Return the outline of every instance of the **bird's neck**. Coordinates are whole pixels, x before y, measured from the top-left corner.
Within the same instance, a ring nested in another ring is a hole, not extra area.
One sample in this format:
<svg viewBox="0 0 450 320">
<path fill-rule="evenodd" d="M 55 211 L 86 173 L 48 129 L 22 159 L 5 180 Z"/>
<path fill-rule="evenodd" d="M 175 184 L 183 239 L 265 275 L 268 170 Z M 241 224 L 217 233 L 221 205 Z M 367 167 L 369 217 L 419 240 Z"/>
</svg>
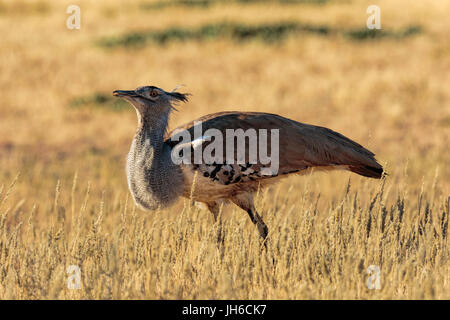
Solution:
<svg viewBox="0 0 450 320">
<path fill-rule="evenodd" d="M 159 207 L 165 207 L 173 203 L 182 194 L 183 179 L 183 175 L 180 168 L 174 164 L 171 158 L 171 149 L 168 145 L 164 143 L 164 134 L 168 125 L 168 114 L 156 119 L 148 114 L 138 115 L 138 128 L 133 140 L 127 160 L 127 177 L 130 190 L 135 200 L 135 202 L 145 209 L 155 209 Z"/>
<path fill-rule="evenodd" d="M 164 113 L 160 116 L 156 117 L 148 112 L 141 113 L 137 111 L 138 119 L 138 127 L 135 135 L 135 139 L 138 138 L 145 140 L 150 140 L 153 146 L 156 147 L 162 146 L 164 139 L 164 135 L 167 129 L 168 125 L 169 116 L 169 112 Z"/>
</svg>

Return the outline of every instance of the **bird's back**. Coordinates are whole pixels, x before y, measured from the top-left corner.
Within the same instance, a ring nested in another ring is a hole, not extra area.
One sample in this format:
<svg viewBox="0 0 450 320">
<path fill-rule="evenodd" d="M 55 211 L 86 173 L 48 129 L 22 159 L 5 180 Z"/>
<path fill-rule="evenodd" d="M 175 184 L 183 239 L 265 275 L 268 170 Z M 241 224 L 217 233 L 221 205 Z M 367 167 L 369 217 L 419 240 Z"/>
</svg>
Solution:
<svg viewBox="0 0 450 320">
<path fill-rule="evenodd" d="M 260 162 L 236 164 L 237 153 L 234 157 L 235 163 L 226 163 L 226 144 L 228 140 L 224 138 L 223 155 L 223 161 L 219 161 L 212 164 L 191 164 L 186 167 L 193 173 L 197 172 L 210 183 L 219 187 L 220 192 L 224 192 L 223 186 L 244 187 L 263 182 L 263 184 L 291 173 L 303 173 L 313 168 L 321 170 L 340 169 L 345 169 L 367 177 L 378 178 L 382 177 L 383 169 L 375 159 L 373 153 L 350 139 L 328 128 L 301 123 L 275 114 L 255 112 L 246 112 L 230 111 L 206 115 L 176 128 L 167 135 L 165 141 L 172 148 L 176 146 L 178 142 L 171 139 L 175 133 L 185 130 L 194 138 L 194 125 L 201 123 L 201 136 L 209 129 L 218 129 L 225 138 L 227 129 L 240 130 L 255 129 L 257 133 L 261 129 L 266 129 L 269 133 L 271 129 L 279 129 L 278 151 L 279 155 L 279 167 L 277 172 L 273 175 L 262 172 L 264 166 Z M 250 147 L 246 138 L 245 158 L 248 162 Z M 267 140 L 267 147 L 269 155 L 272 148 L 270 136 Z M 211 141 L 206 139 L 201 141 L 204 150 Z"/>
</svg>

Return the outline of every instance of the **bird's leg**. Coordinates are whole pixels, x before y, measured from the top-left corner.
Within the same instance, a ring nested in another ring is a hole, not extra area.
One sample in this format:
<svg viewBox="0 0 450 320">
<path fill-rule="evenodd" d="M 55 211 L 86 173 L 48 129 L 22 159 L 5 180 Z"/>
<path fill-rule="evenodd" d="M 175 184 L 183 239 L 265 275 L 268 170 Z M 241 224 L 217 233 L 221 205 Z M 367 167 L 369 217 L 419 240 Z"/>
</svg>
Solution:
<svg viewBox="0 0 450 320">
<path fill-rule="evenodd" d="M 259 216 L 259 215 L 255 209 L 254 208 L 252 209 L 248 209 L 246 210 L 251 220 L 257 227 L 260 235 L 263 239 L 264 240 L 266 239 L 268 232 L 268 228 L 264 222 L 261 216 Z"/>
<path fill-rule="evenodd" d="M 206 204 L 209 210 L 213 215 L 215 223 L 218 223 L 217 238 L 217 242 L 221 244 L 223 244 L 224 240 L 224 238 L 222 230 L 222 223 L 220 213 L 220 204 L 214 201 L 215 202 L 210 202 Z"/>
<path fill-rule="evenodd" d="M 235 204 L 247 212 L 253 224 L 257 226 L 260 235 L 264 241 L 264 245 L 266 245 L 265 241 L 267 237 L 268 233 L 268 229 L 262 218 L 258 213 L 254 205 L 253 196 L 251 193 L 241 194 L 231 199 Z"/>
<path fill-rule="evenodd" d="M 209 210 L 213 215 L 214 219 L 214 220 L 216 223 L 219 215 L 220 209 L 217 203 L 215 202 L 210 202 L 206 204 Z"/>
</svg>

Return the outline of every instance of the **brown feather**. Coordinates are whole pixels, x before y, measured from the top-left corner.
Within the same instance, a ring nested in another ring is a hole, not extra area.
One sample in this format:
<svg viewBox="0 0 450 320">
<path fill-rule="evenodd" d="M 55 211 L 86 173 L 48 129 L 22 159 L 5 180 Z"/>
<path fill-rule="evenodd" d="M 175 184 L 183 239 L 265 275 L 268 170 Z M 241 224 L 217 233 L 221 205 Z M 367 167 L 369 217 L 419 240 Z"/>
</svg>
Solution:
<svg viewBox="0 0 450 320">
<path fill-rule="evenodd" d="M 373 153 L 345 136 L 327 128 L 302 123 L 273 114 L 254 112 L 221 112 L 207 115 L 178 127 L 167 135 L 165 142 L 173 148 L 177 142 L 169 140 L 175 130 L 189 130 L 194 138 L 194 121 L 201 121 L 203 132 L 210 128 L 219 129 L 225 137 L 225 129 L 236 129 L 240 128 L 244 130 L 251 129 L 279 129 L 279 174 L 284 174 L 296 172 L 316 167 L 327 169 L 335 168 L 340 169 L 344 168 L 361 175 L 374 178 L 381 178 L 384 169 L 376 160 Z M 270 139 L 268 139 L 268 149 L 270 154 Z M 204 142 L 205 147 L 209 142 Z"/>
</svg>

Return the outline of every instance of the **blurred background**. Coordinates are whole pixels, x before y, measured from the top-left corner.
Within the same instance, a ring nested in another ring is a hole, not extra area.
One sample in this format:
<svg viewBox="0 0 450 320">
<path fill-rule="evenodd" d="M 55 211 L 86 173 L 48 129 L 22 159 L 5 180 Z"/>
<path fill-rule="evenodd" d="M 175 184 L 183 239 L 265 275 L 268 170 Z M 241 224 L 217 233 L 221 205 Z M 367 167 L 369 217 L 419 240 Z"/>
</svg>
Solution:
<svg viewBox="0 0 450 320">
<path fill-rule="evenodd" d="M 154 85 L 170 90 L 181 84 L 180 92 L 191 92 L 191 101 L 172 115 L 171 127 L 205 114 L 225 110 L 259 111 L 277 113 L 295 120 L 331 128 L 370 148 L 387 167 L 393 179 L 407 167 L 412 181 L 420 188 L 422 177 L 433 177 L 438 169 L 442 184 L 448 192 L 449 171 L 450 84 L 450 23 L 446 15 L 450 9 L 449 1 L 376 1 L 381 10 L 382 31 L 371 32 L 366 28 L 367 8 L 374 1 L 280 0 L 253 1 L 249 0 L 97 1 L 0 1 L 0 28 L 2 32 L 0 62 L 0 140 L 1 182 L 10 181 L 19 170 L 30 188 L 22 189 L 23 196 L 39 196 L 47 190 L 43 184 L 71 177 L 78 170 L 79 177 L 125 189 L 124 161 L 136 124 L 135 112 L 126 104 L 113 98 L 110 93 L 116 89 L 130 89 L 143 85 Z M 81 13 L 81 30 L 68 30 L 66 8 L 72 4 L 80 5 Z"/>
<path fill-rule="evenodd" d="M 374 0 L 187 0 L 33 1 L 13 0 L 0 2 L 0 185 L 8 186 L 20 172 L 14 191 L 8 196 L 13 210 L 8 219 L 15 221 L 27 220 L 34 205 L 33 218 L 43 226 L 53 220 L 52 212 L 58 211 L 53 199 L 61 193 L 58 201 L 65 206 L 79 207 L 88 181 L 91 182 L 91 198 L 96 209 L 101 198 L 113 199 L 105 205 L 111 214 L 117 203 L 125 201 L 128 193 L 125 177 L 125 158 L 136 127 L 136 115 L 132 107 L 112 96 L 112 90 L 131 89 L 144 85 L 154 85 L 169 91 L 181 84 L 179 91 L 192 93 L 191 100 L 172 115 L 170 123 L 173 127 L 205 114 L 226 110 L 255 111 L 275 113 L 302 122 L 329 127 L 368 147 L 387 168 L 391 188 L 415 198 L 423 190 L 432 190 L 440 204 L 449 195 L 450 177 L 449 163 L 450 111 L 450 2 L 442 0 Z M 351 178 L 355 186 L 376 183 L 345 172 L 290 178 L 281 187 L 283 196 L 303 186 L 305 179 L 310 181 L 312 192 L 319 192 L 331 201 L 345 189 L 347 180 Z M 366 26 L 367 7 L 373 4 L 380 6 L 382 30 L 369 31 Z M 81 29 L 68 30 L 66 8 L 73 3 L 81 8 Z M 74 176 L 79 183 L 73 187 Z"/>
</svg>

